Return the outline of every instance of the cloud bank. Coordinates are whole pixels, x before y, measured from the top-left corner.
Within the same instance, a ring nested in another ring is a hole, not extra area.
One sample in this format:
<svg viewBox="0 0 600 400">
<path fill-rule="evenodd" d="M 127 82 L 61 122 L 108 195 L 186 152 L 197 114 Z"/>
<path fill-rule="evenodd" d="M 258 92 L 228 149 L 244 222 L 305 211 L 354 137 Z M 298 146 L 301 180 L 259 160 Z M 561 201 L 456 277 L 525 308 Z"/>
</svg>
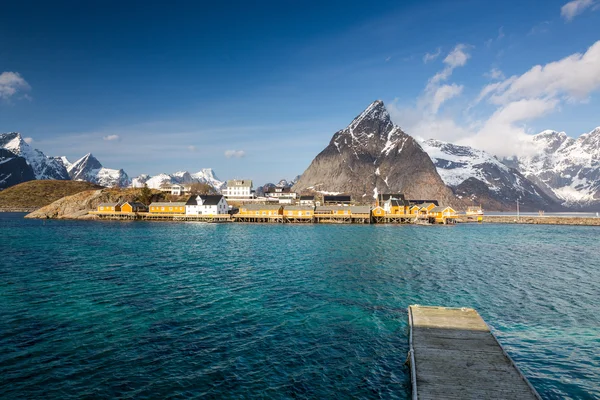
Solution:
<svg viewBox="0 0 600 400">
<path fill-rule="evenodd" d="M 575 53 L 559 60 L 543 65 L 535 65 L 520 75 L 514 75 L 507 78 L 498 69 L 493 69 L 486 75 L 495 81 L 482 87 L 475 98 L 461 115 L 439 114 L 444 104 L 454 98 L 462 97 L 463 86 L 455 83 L 445 83 L 451 76 L 454 68 L 465 65 L 470 57 L 466 45 L 458 45 L 444 60 L 445 67 L 428 81 L 416 107 L 404 106 L 395 102 L 390 105 L 390 112 L 393 118 L 405 128 L 409 134 L 426 139 L 433 138 L 476 147 L 498 156 L 507 156 L 529 154 L 536 151 L 531 140 L 531 135 L 525 128 L 526 123 L 545 115 L 559 110 L 562 104 L 569 103 L 586 102 L 591 94 L 600 90 L 600 41 L 596 41 L 584 53 Z"/>
<path fill-rule="evenodd" d="M 0 74 L 0 99 L 8 100 L 13 96 L 20 92 L 26 91 L 30 90 L 31 87 L 19 73 L 6 71 Z"/>
<path fill-rule="evenodd" d="M 241 158 L 245 156 L 245 151 L 241 150 L 226 150 L 224 154 L 226 158 Z"/>
<path fill-rule="evenodd" d="M 572 21 L 576 16 L 581 14 L 587 9 L 593 6 L 596 2 L 596 0 L 574 0 L 567 3 L 561 7 L 561 17 L 565 19 L 568 22 Z"/>
</svg>

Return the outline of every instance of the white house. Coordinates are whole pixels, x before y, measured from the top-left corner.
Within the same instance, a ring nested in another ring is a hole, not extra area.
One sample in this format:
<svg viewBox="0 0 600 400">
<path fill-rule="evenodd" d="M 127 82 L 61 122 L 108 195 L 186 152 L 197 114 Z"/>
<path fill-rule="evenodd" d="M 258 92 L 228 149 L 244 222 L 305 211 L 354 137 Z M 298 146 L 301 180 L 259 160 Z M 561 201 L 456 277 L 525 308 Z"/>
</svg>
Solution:
<svg viewBox="0 0 600 400">
<path fill-rule="evenodd" d="M 170 192 L 170 194 L 174 195 L 179 196 L 186 193 L 187 192 L 189 192 L 189 187 L 183 186 L 185 185 L 175 184 L 168 184 L 168 183 L 160 186 L 160 190 L 164 192 Z"/>
<path fill-rule="evenodd" d="M 207 215 L 228 214 L 228 204 L 223 195 L 199 195 L 197 196 L 192 196 L 186 203 L 186 215 Z"/>
<path fill-rule="evenodd" d="M 300 196 L 300 200 L 299 202 L 301 206 L 315 206 L 315 196 L 311 195 L 302 195 L 304 196 Z"/>
<path fill-rule="evenodd" d="M 287 187 L 286 188 L 282 187 L 279 187 L 275 186 L 277 187 L 272 187 L 267 189 L 264 194 L 265 194 L 265 197 L 269 198 L 273 198 L 290 197 L 293 199 L 297 199 L 297 193 L 291 191 L 291 188 Z"/>
<path fill-rule="evenodd" d="M 221 191 L 226 199 L 236 199 L 240 200 L 245 199 L 251 199 L 255 198 L 255 192 L 253 188 L 252 180 L 227 180 L 227 187 Z"/>
</svg>

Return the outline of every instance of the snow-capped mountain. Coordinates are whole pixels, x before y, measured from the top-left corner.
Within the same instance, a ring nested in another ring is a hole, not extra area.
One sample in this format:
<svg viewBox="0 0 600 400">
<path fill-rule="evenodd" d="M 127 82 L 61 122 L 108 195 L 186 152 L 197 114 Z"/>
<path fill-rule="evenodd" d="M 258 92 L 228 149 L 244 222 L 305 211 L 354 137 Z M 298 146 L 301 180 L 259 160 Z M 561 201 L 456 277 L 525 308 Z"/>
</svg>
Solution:
<svg viewBox="0 0 600 400">
<path fill-rule="evenodd" d="M 45 156 L 41 151 L 34 149 L 24 141 L 20 134 L 16 132 L 0 134 L 0 148 L 4 148 L 16 155 L 24 158 L 33 171 L 36 179 L 46 179 L 69 180 L 69 175 L 63 164 L 54 158 Z"/>
<path fill-rule="evenodd" d="M 443 182 L 431 160 L 414 138 L 405 133 L 397 126 L 393 124 L 383 102 L 378 100 L 370 105 L 345 128 L 335 133 L 329 144 L 313 161 L 294 186 L 295 191 L 311 190 L 348 193 L 371 202 L 378 193 L 403 193 L 410 199 L 438 199 L 442 204 L 456 205 L 461 202 Z"/>
<path fill-rule="evenodd" d="M 0 148 L 0 190 L 17 184 L 35 179 L 35 175 L 32 168 L 30 167 L 25 158 L 18 156 L 6 149 Z"/>
<path fill-rule="evenodd" d="M 90 152 L 70 165 L 68 169 L 69 176 L 74 180 L 82 180 L 108 187 L 118 186 L 119 187 L 125 187 L 129 186 L 130 182 L 128 175 L 121 169 L 120 170 L 104 168 L 102 165 Z"/>
<path fill-rule="evenodd" d="M 461 146 L 437 140 L 430 139 L 421 142 L 421 147 L 427 152 L 445 183 L 453 189 L 456 195 L 467 199 L 488 209 L 498 210 L 515 208 L 517 199 L 519 201 L 523 210 L 556 210 L 558 206 L 554 200 L 516 170 L 507 166 L 488 153 L 466 146 Z"/>
<path fill-rule="evenodd" d="M 133 179 L 131 185 L 133 187 L 143 187 L 145 183 L 150 189 L 159 189 L 162 185 L 167 184 L 180 183 L 178 184 L 206 183 L 213 187 L 218 191 L 225 187 L 225 182 L 219 180 L 211 168 L 206 168 L 194 173 L 190 173 L 186 171 L 179 171 L 172 174 L 166 174 L 164 173 L 154 176 L 143 174 Z"/>
<path fill-rule="evenodd" d="M 51 157 L 62 163 L 64 167 L 68 170 L 71 167 L 72 163 L 68 160 L 66 156 L 62 156 L 58 157 Z"/>
<path fill-rule="evenodd" d="M 548 130 L 533 136 L 532 141 L 538 150 L 535 155 L 509 158 L 504 160 L 505 164 L 518 168 L 521 173 L 536 184 L 549 195 L 554 196 L 567 207 L 575 208 L 592 206 L 600 203 L 600 126 L 592 131 L 582 135 L 576 139 L 569 137 L 565 133 Z"/>
</svg>

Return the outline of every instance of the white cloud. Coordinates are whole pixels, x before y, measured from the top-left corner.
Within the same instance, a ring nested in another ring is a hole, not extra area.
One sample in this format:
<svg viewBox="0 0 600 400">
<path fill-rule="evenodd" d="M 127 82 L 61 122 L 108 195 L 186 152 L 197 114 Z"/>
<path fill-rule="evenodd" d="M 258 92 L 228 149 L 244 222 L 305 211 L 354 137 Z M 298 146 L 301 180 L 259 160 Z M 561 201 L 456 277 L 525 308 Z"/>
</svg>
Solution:
<svg viewBox="0 0 600 400">
<path fill-rule="evenodd" d="M 28 144 L 32 144 L 34 141 L 34 139 L 30 137 L 25 137 L 23 140 Z"/>
<path fill-rule="evenodd" d="M 226 150 L 224 154 L 226 158 L 241 158 L 245 156 L 245 151 L 241 150 Z"/>
<path fill-rule="evenodd" d="M 423 62 L 426 63 L 427 63 L 436 59 L 440 56 L 441 52 L 441 48 L 439 46 L 436 51 L 437 52 L 432 53 L 428 53 L 428 51 L 423 57 Z"/>
<path fill-rule="evenodd" d="M 103 137 L 103 140 L 108 141 L 117 141 L 121 138 L 119 136 L 115 134 L 111 134 Z"/>
<path fill-rule="evenodd" d="M 190 145 L 187 147 L 189 151 L 195 152 L 197 150 L 196 146 L 192 145 Z"/>
<path fill-rule="evenodd" d="M 11 72 L 7 71 L 0 74 L 0 99 L 8 99 L 17 93 L 17 92 L 30 90 L 30 86 L 20 74 L 16 72 Z"/>
<path fill-rule="evenodd" d="M 450 84 L 452 85 L 445 84 L 436 89 L 431 99 L 431 112 L 436 115 L 441 105 L 446 101 L 461 94 L 463 90 L 463 85 Z"/>
<path fill-rule="evenodd" d="M 570 100 L 584 100 L 592 92 L 600 88 L 600 41 L 596 41 L 584 54 L 578 53 L 573 54 L 558 61 L 549 63 L 545 65 L 536 65 L 521 76 L 514 76 L 494 86 L 487 85 L 482 91 L 480 97 L 490 96 L 490 102 L 499 105 L 525 98 L 547 97 L 552 98 L 562 96 Z"/>
<path fill-rule="evenodd" d="M 459 44 L 445 57 L 444 61 L 449 67 L 454 68 L 464 66 L 471 55 L 467 52 L 468 46 L 464 44 Z"/>
<path fill-rule="evenodd" d="M 527 123 L 554 112 L 560 111 L 562 105 L 568 102 L 586 102 L 591 94 L 600 89 L 600 40 L 592 45 L 583 53 L 576 53 L 557 61 L 535 66 L 521 74 L 505 78 L 500 70 L 492 69 L 487 75 L 500 80 L 485 85 L 480 91 L 473 104 L 459 115 L 438 115 L 437 111 L 443 102 L 464 92 L 462 86 L 454 85 L 440 85 L 439 82 L 448 78 L 452 71 L 445 69 L 430 79 L 416 107 L 402 107 L 395 103 L 390 104 L 390 114 L 408 133 L 418 137 L 439 139 L 480 148 L 500 157 L 505 156 L 529 154 L 537 151 L 531 140 L 531 132 L 527 127 Z M 485 99 L 487 105 L 480 104 Z M 478 104 L 482 107 L 474 109 Z"/>
<path fill-rule="evenodd" d="M 502 71 L 496 68 L 492 68 L 489 72 L 485 73 L 484 76 L 490 79 L 495 80 L 503 80 L 506 78 L 505 77 Z"/>
<path fill-rule="evenodd" d="M 568 22 L 572 21 L 576 16 L 581 14 L 587 9 L 591 7 L 595 4 L 596 0 L 574 0 L 567 3 L 561 7 L 561 16 Z"/>
</svg>

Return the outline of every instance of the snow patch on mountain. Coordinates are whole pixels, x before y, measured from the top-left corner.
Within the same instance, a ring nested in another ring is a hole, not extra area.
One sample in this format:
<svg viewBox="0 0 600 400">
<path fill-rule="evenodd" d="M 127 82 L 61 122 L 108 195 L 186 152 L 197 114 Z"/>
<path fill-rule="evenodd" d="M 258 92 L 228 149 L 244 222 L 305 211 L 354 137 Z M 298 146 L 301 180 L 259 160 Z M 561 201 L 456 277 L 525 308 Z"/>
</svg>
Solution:
<svg viewBox="0 0 600 400">
<path fill-rule="evenodd" d="M 567 136 L 565 132 L 547 130 L 533 136 L 531 140 L 538 150 L 535 155 L 509 158 L 503 161 L 508 164 L 515 166 L 524 175 L 539 185 L 544 191 L 557 197 L 565 206 L 574 207 L 590 205 L 600 202 L 600 126 L 590 132 L 582 135 L 577 140 Z"/>
<path fill-rule="evenodd" d="M 72 180 L 82 180 L 108 187 L 118 186 L 119 187 L 126 187 L 130 185 L 130 180 L 127 174 L 121 169 L 118 170 L 114 169 L 104 168 L 100 162 L 90 153 L 89 153 L 84 156 L 70 165 L 67 170 Z"/>
<path fill-rule="evenodd" d="M 27 144 L 20 134 L 16 132 L 0 134 L 0 148 L 4 148 L 16 155 L 24 158 L 33 171 L 36 179 L 48 179 L 69 180 L 68 172 L 61 162 L 51 157 L 48 157 L 43 153 Z"/>
<path fill-rule="evenodd" d="M 430 139 L 421 141 L 421 146 L 430 156 L 444 182 L 454 190 L 457 195 L 470 197 L 473 201 L 485 202 L 494 207 L 503 208 L 511 205 L 518 200 L 533 209 L 549 209 L 557 206 L 554 200 L 516 170 L 507 166 L 488 153 L 466 146 L 461 146 L 437 140 Z"/>
</svg>

